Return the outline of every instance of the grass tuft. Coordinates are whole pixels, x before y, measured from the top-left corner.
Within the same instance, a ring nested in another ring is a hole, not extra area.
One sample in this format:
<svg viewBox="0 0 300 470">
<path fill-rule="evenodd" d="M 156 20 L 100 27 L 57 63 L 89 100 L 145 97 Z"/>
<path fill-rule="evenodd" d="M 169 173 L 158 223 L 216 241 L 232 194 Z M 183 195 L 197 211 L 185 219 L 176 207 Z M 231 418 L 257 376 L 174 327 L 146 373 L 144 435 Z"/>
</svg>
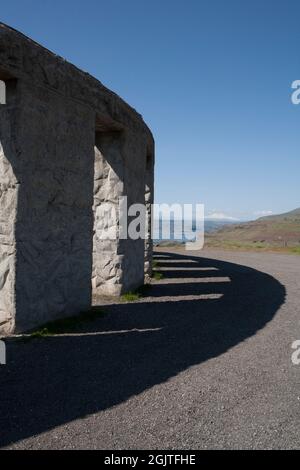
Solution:
<svg viewBox="0 0 300 470">
<path fill-rule="evenodd" d="M 47 323 L 38 329 L 33 331 L 29 336 L 29 338 L 43 338 L 51 336 L 65 333 L 69 332 L 75 328 L 85 323 L 94 321 L 102 315 L 103 311 L 97 308 L 95 308 L 76 316 L 69 317 L 61 319 L 51 322 Z"/>
<path fill-rule="evenodd" d="M 124 302 L 132 302 L 136 301 L 140 299 L 141 295 L 138 291 L 132 292 L 131 291 L 126 293 L 122 295 L 121 296 L 121 301 Z"/>
<path fill-rule="evenodd" d="M 153 279 L 155 280 L 159 280 L 163 279 L 163 273 L 158 271 L 153 271 L 152 276 Z"/>
<path fill-rule="evenodd" d="M 290 251 L 291 253 L 300 255 L 300 247 L 292 247 L 294 248 L 290 248 Z"/>
<path fill-rule="evenodd" d="M 122 295 L 121 296 L 120 298 L 122 302 L 134 302 L 138 300 L 143 297 L 147 296 L 148 292 L 151 287 L 149 284 L 145 284 L 143 285 L 134 291 L 130 291 Z"/>
</svg>

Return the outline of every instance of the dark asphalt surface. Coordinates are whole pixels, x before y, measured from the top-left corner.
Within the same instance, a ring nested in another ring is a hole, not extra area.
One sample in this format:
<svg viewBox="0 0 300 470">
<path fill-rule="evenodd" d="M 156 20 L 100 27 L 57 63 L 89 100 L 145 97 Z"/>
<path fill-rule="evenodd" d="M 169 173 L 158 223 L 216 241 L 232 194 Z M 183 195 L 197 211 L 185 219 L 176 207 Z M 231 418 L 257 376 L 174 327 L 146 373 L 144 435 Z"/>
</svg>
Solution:
<svg viewBox="0 0 300 470">
<path fill-rule="evenodd" d="M 292 255 L 206 251 L 199 253 L 161 250 L 157 256 L 165 278 L 151 287 L 146 297 L 133 304 L 105 304 L 104 316 L 67 334 L 24 343 L 14 339 L 7 341 L 7 366 L 0 366 L 0 447 L 12 449 L 276 449 L 300 448 L 300 367 L 292 364 L 292 343 L 300 337 L 300 257 Z"/>
</svg>

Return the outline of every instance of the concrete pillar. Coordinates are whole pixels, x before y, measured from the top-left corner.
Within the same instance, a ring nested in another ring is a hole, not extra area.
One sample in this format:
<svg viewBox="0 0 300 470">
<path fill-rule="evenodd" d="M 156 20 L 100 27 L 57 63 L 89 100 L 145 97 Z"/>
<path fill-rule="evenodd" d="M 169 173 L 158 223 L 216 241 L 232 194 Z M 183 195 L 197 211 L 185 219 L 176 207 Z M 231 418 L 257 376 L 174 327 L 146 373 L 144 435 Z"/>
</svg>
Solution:
<svg viewBox="0 0 300 470">
<path fill-rule="evenodd" d="M 0 273 L 0 331 L 5 334 L 27 330 L 39 324 L 65 316 L 70 316 L 89 309 L 91 304 L 91 280 L 92 258 L 94 142 L 94 115 L 82 105 L 66 100 L 57 93 L 39 89 L 19 79 L 15 88 L 15 96 L 8 96 L 6 105 L 0 105 L 0 202 L 1 208 Z"/>
<path fill-rule="evenodd" d="M 94 196 L 94 203 L 93 207 L 94 217 L 93 252 L 93 265 L 92 280 L 93 294 L 98 295 L 119 295 L 122 290 L 123 268 L 123 257 L 120 253 L 119 226 L 119 199 L 124 193 L 124 162 L 122 154 L 122 133 L 119 131 L 108 131 L 96 132 L 95 145 Z M 105 239 L 100 235 L 105 231 L 109 238 Z M 113 235 L 117 238 L 112 239 Z"/>
<path fill-rule="evenodd" d="M 152 205 L 154 201 L 154 155 L 149 153 L 146 160 L 145 185 L 145 200 L 147 215 L 147 231 L 145 243 L 145 262 L 144 266 L 145 274 L 145 279 L 148 280 L 152 275 L 152 263 L 153 251 L 152 228 Z"/>
</svg>

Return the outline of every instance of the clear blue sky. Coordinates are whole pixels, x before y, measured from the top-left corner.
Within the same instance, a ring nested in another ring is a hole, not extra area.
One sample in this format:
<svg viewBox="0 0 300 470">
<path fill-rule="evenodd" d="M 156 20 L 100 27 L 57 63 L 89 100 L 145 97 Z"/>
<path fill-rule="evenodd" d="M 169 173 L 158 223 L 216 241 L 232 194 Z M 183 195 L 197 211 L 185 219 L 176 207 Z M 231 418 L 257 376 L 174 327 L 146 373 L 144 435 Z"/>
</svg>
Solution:
<svg viewBox="0 0 300 470">
<path fill-rule="evenodd" d="M 141 113 L 153 132 L 156 140 L 156 202 L 204 202 L 208 212 L 223 212 L 229 215 L 244 215 L 250 217 L 263 211 L 283 212 L 300 206 L 300 106 L 291 105 L 291 82 L 300 78 L 300 2 L 295 0 L 146 0 L 12 0 L 1 3 L 0 17 L 2 21 L 18 29 L 93 75 L 119 94 Z"/>
</svg>

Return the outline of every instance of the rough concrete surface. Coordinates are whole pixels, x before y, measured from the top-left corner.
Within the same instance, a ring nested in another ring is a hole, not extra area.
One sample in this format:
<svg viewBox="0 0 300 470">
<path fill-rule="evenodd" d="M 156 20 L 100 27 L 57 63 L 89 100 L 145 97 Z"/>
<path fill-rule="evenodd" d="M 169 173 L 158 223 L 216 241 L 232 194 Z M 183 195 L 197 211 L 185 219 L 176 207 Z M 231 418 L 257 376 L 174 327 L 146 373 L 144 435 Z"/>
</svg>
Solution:
<svg viewBox="0 0 300 470">
<path fill-rule="evenodd" d="M 12 339 L 7 341 L 7 365 L 1 367 L 0 436 L 1 446 L 10 449 L 211 449 L 295 449 L 300 447 L 300 367 L 291 364 L 292 342 L 300 338 L 299 305 L 300 275 L 300 256 L 263 253 L 193 252 L 159 250 L 156 256 L 165 277 L 153 285 L 145 297 L 132 304 L 108 302 L 103 306 L 104 316 L 66 335 L 36 340 L 24 344 Z"/>
</svg>

